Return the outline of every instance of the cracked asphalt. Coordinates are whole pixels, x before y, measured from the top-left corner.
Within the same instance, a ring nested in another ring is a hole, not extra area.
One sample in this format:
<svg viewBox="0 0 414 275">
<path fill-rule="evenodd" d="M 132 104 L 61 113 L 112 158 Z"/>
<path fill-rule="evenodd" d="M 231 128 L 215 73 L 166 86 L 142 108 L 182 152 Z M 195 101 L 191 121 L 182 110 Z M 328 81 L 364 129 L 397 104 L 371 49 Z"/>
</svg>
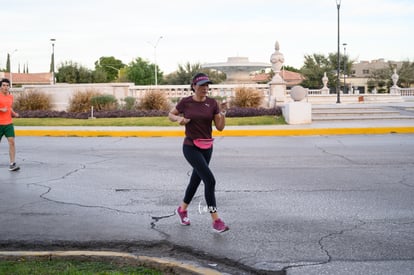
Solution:
<svg viewBox="0 0 414 275">
<path fill-rule="evenodd" d="M 414 134 L 387 134 L 383 135 L 350 135 L 217 137 L 211 167 L 217 179 L 216 193 L 220 215 L 231 229 L 225 234 L 212 233 L 209 215 L 198 211 L 199 203 L 204 204 L 202 185 L 189 209 L 189 214 L 192 224 L 188 227 L 181 226 L 176 216 L 161 219 L 151 226 L 151 216 L 171 215 L 183 196 L 190 169 L 181 152 L 182 137 L 52 137 L 18 136 L 16 140 L 17 160 L 22 169 L 17 172 L 9 172 L 7 168 L 8 151 L 5 142 L 0 143 L 0 250 L 61 250 L 80 249 L 118 251 L 178 260 L 214 269 L 225 274 L 414 274 Z"/>
</svg>

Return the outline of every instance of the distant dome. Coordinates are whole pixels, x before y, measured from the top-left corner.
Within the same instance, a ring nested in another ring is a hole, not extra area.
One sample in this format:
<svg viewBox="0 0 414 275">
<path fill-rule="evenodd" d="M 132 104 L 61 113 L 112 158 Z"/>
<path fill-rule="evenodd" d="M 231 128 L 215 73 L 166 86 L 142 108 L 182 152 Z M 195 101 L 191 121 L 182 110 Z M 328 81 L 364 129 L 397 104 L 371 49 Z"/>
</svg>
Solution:
<svg viewBox="0 0 414 275">
<path fill-rule="evenodd" d="M 227 62 L 215 63 L 211 63 L 203 64 L 201 68 L 206 68 L 218 70 L 226 74 L 226 79 L 225 83 L 251 83 L 253 82 L 250 76 L 251 72 L 271 67 L 271 63 L 255 62 L 249 62 L 248 57 L 228 57 Z"/>
</svg>

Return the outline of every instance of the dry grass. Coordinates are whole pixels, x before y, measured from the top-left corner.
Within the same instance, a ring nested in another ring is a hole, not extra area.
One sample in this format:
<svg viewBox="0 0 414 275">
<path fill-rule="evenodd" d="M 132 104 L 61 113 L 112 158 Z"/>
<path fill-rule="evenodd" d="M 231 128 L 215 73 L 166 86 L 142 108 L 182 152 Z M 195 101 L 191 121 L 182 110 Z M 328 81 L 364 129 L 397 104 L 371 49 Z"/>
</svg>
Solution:
<svg viewBox="0 0 414 275">
<path fill-rule="evenodd" d="M 166 111 L 170 110 L 170 102 L 164 92 L 157 90 L 151 90 L 150 92 L 149 90 L 141 100 L 139 104 L 139 109 L 146 110 L 159 110 Z"/>
<path fill-rule="evenodd" d="M 89 112 L 89 111 L 91 107 L 91 99 L 94 97 L 99 96 L 102 94 L 100 92 L 95 89 L 88 89 L 85 91 L 76 91 L 70 99 L 69 103 L 68 112 Z"/>
<path fill-rule="evenodd" d="M 18 95 L 15 99 L 13 108 L 16 110 L 22 111 L 37 110 L 51 110 L 52 105 L 51 102 L 51 98 L 50 96 L 36 90 L 29 90 L 27 91 L 22 93 Z"/>
<path fill-rule="evenodd" d="M 263 101 L 263 94 L 258 91 L 252 88 L 241 87 L 237 87 L 236 89 L 235 87 L 235 97 L 233 98 L 231 102 L 232 106 L 236 107 L 247 108 L 257 108 L 261 106 Z"/>
</svg>

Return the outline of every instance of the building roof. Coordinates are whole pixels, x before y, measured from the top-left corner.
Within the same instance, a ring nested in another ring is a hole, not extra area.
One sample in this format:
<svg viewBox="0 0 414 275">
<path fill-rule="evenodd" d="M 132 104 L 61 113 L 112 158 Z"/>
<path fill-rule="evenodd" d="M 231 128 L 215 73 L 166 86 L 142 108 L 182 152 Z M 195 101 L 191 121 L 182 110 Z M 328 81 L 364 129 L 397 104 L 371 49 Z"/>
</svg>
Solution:
<svg viewBox="0 0 414 275">
<path fill-rule="evenodd" d="M 271 67 L 271 63 L 255 62 L 250 62 L 248 58 L 249 57 L 228 57 L 227 62 L 211 63 L 204 64 L 203 63 L 202 68 L 207 68 L 219 70 L 225 73 L 231 71 L 244 72 L 248 73 L 254 71 Z"/>
<path fill-rule="evenodd" d="M 299 73 L 286 70 L 281 70 L 280 75 L 285 81 L 289 86 L 299 85 L 304 79 L 304 77 Z M 253 81 L 256 82 L 266 82 L 270 81 L 270 74 L 268 73 L 261 73 L 259 74 L 255 74 L 253 77 Z"/>
<path fill-rule="evenodd" d="M 378 59 L 369 61 L 361 61 L 358 63 L 353 63 L 352 66 L 352 75 L 355 77 L 367 77 L 371 76 L 373 72 L 377 70 L 382 69 L 390 68 L 390 65 L 398 69 L 402 68 L 403 62 L 401 61 L 390 61 L 392 60 L 385 61 L 387 60 L 380 58 L 382 59 Z"/>
<path fill-rule="evenodd" d="M 52 73 L 13 73 L 12 72 L 11 77 L 9 72 L 0 72 L 0 78 L 7 78 L 13 82 L 13 85 L 31 85 L 36 84 L 40 85 L 51 84 L 52 82 Z"/>
</svg>

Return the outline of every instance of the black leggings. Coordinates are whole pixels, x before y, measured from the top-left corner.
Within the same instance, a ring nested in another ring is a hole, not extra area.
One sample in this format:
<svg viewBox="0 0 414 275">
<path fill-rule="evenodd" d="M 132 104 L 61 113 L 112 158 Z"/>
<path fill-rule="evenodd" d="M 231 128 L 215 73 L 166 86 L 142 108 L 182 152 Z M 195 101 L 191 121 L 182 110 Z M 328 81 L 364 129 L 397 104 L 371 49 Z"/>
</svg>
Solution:
<svg viewBox="0 0 414 275">
<path fill-rule="evenodd" d="M 213 174 L 209 167 L 209 163 L 213 152 L 213 148 L 207 149 L 200 149 L 197 147 L 189 145 L 183 145 L 183 150 L 184 156 L 189 163 L 193 168 L 190 180 L 186 190 L 184 199 L 184 203 L 189 204 L 192 200 L 202 179 L 204 186 L 204 193 L 206 202 L 210 212 L 216 212 L 215 185 L 216 182 Z"/>
</svg>

